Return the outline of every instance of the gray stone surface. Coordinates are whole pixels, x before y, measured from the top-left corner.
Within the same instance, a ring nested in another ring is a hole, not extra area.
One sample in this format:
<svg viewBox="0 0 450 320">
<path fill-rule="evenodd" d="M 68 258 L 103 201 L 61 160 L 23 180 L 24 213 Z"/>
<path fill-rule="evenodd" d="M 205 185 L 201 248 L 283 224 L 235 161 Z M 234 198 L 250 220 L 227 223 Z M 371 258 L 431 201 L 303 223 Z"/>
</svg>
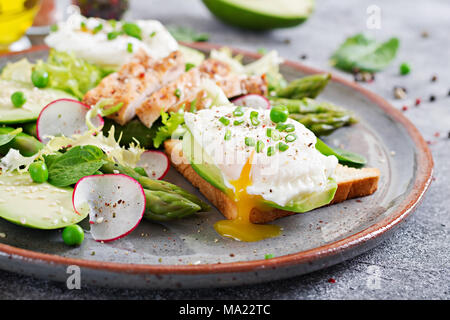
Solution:
<svg viewBox="0 0 450 320">
<path fill-rule="evenodd" d="M 167 24 L 190 26 L 198 30 L 211 33 L 211 42 L 252 50 L 260 48 L 276 49 L 286 58 L 299 61 L 301 55 L 306 54 L 305 64 L 337 73 L 351 79 L 350 75 L 341 73 L 329 66 L 328 59 L 331 53 L 346 37 L 363 31 L 383 40 L 395 35 L 401 39 L 401 47 L 394 63 L 382 73 L 377 74 L 376 81 L 364 86 L 389 100 L 399 109 L 406 105 L 405 115 L 412 120 L 429 142 L 435 161 L 435 178 L 421 206 L 395 233 L 392 237 L 373 250 L 356 258 L 333 267 L 307 275 L 286 280 L 257 285 L 230 288 L 174 291 L 140 291 L 84 287 L 80 290 L 67 290 L 66 285 L 0 271 L 0 298 L 11 299 L 162 299 L 274 299 L 450 299 L 450 188 L 448 181 L 450 174 L 450 95 L 450 66 L 449 62 L 450 52 L 450 3 L 446 0 L 425 1 L 317 0 L 316 12 L 306 24 L 297 28 L 264 33 L 257 33 L 239 30 L 225 25 L 214 19 L 198 0 L 137 0 L 132 2 L 132 14 L 137 18 L 156 18 Z M 366 26 L 367 15 L 366 10 L 371 5 L 378 5 L 381 9 L 381 30 L 368 30 Z M 406 87 L 408 91 L 408 99 L 400 101 L 394 99 L 392 91 L 395 85 Z M 401 78 L 398 73 L 398 66 L 404 60 L 413 67 L 410 75 Z M 416 98 L 422 98 L 422 103 L 418 108 L 413 105 Z M 436 102 L 428 102 L 430 94 L 436 96 Z M 434 74 L 438 77 L 436 82 L 429 81 Z M 428 39 L 420 35 L 425 31 L 429 33 Z M 379 282 L 373 281 L 375 273 L 379 275 Z M 336 279 L 334 283 L 327 281 L 331 278 Z"/>
</svg>

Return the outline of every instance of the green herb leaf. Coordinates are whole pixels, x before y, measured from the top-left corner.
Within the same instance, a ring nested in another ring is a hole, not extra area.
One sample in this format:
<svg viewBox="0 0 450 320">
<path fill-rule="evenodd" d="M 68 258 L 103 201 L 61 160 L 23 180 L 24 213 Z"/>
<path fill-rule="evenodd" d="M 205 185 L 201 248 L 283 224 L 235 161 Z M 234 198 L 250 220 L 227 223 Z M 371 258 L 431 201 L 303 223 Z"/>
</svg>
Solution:
<svg viewBox="0 0 450 320">
<path fill-rule="evenodd" d="M 186 63 L 185 66 L 185 70 L 186 72 L 195 67 L 195 64 L 191 63 Z"/>
<path fill-rule="evenodd" d="M 367 162 L 364 156 L 345 150 L 338 148 L 332 148 L 326 144 L 321 140 L 317 138 L 317 141 L 315 146 L 318 151 L 324 155 L 328 156 L 333 155 L 337 157 L 339 163 L 349 166 L 356 167 L 360 167 L 364 166 Z"/>
<path fill-rule="evenodd" d="M 70 149 L 68 151 L 57 158 L 52 160 L 49 169 L 49 183 L 55 186 L 62 187 L 74 184 L 84 177 L 89 175 L 93 175 L 105 162 L 104 158 L 105 158 L 103 151 L 98 147 L 90 145 L 84 146 L 77 146 Z"/>
<path fill-rule="evenodd" d="M 362 34 L 358 34 L 346 39 L 346 40 L 331 57 L 331 63 L 336 67 L 345 71 L 354 71 L 355 69 L 363 71 L 374 72 L 381 71 L 395 58 L 399 45 L 399 40 L 396 38 L 392 38 L 385 42 L 381 43 L 376 42 L 374 39 L 369 38 Z"/>
<path fill-rule="evenodd" d="M 192 29 L 188 27 L 174 26 L 168 26 L 167 28 L 171 34 L 177 41 L 186 42 L 201 42 L 208 41 L 209 39 L 209 34 L 205 33 L 199 33 Z"/>
</svg>

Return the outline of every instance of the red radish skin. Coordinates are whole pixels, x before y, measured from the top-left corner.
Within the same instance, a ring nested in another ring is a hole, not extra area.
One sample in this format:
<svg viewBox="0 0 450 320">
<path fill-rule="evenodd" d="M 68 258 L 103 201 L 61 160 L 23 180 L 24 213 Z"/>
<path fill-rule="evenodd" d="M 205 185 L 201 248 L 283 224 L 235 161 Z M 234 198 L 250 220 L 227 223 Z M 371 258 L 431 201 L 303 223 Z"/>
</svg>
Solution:
<svg viewBox="0 0 450 320">
<path fill-rule="evenodd" d="M 134 222 L 132 227 L 127 230 L 119 235 L 111 238 L 101 238 L 95 239 L 94 234 L 92 228 L 95 228 L 96 222 L 91 219 L 91 211 L 89 216 L 89 222 L 91 225 L 91 233 L 96 241 L 101 242 L 109 242 L 117 240 L 124 237 L 128 235 L 138 226 L 144 215 L 145 211 L 146 203 L 146 199 L 144 191 L 141 185 L 134 179 L 126 175 L 120 174 L 104 174 L 100 175 L 93 175 L 84 177 L 78 181 L 74 188 L 72 199 L 73 207 L 76 213 L 80 214 L 76 207 L 76 194 L 79 188 L 92 188 L 92 186 L 83 185 L 90 179 L 94 179 L 98 181 L 98 179 L 110 178 L 119 179 L 125 179 L 121 182 L 125 182 L 130 183 L 131 181 L 135 187 L 136 185 L 136 190 L 140 196 L 140 203 L 132 202 L 133 204 L 140 205 L 143 209 L 139 211 L 140 208 L 138 208 L 138 219 Z M 105 210 L 107 206 L 108 207 L 114 207 L 118 203 L 123 203 L 128 202 L 128 199 L 115 199 L 118 201 L 111 205 L 112 201 L 110 202 L 104 202 L 103 198 L 101 202 L 105 204 Z M 123 189 L 129 192 L 131 187 L 132 186 L 127 186 Z M 116 223 L 121 226 L 124 224 L 117 220 L 116 219 Z M 113 184 L 110 183 L 106 185 L 110 188 Z M 100 223 L 109 223 L 106 220 Z M 94 189 L 89 192 L 94 193 Z M 110 193 L 107 194 L 114 194 L 114 192 Z M 102 209 L 99 213 L 104 211 Z"/>
<path fill-rule="evenodd" d="M 38 117 L 36 125 L 36 132 L 38 140 L 44 143 L 48 142 L 49 139 L 44 137 L 50 135 L 58 135 L 64 131 L 57 132 L 57 130 L 52 130 L 55 132 L 46 132 L 46 130 L 49 130 L 49 126 L 58 122 L 60 115 L 53 119 L 48 112 L 55 112 L 51 108 L 56 108 L 62 104 L 67 104 L 62 106 L 67 109 L 68 104 L 72 104 L 73 106 L 78 108 L 77 113 L 78 116 L 81 109 L 82 115 L 77 118 L 75 117 L 70 125 L 68 123 L 64 123 L 60 124 L 63 129 L 71 128 L 76 122 L 81 127 L 77 130 L 70 130 L 74 132 L 69 132 L 68 136 L 75 134 L 80 134 L 87 130 L 87 126 L 85 122 L 85 118 L 86 114 L 91 108 L 77 100 L 64 98 L 65 99 L 59 99 L 51 102 L 46 106 L 42 109 Z M 99 114 L 97 117 L 97 124 L 103 126 L 104 122 L 103 118 Z M 64 121 L 68 121 L 67 119 Z"/>
<path fill-rule="evenodd" d="M 232 102 L 233 104 L 245 107 L 251 107 L 257 109 L 270 109 L 271 107 L 269 100 L 265 97 L 261 95 L 255 94 L 249 94 L 233 99 Z"/>
<path fill-rule="evenodd" d="M 170 163 L 168 158 L 166 154 L 160 151 L 154 150 L 146 151 L 142 154 L 137 166 L 144 168 L 147 174 L 150 178 L 160 180 L 164 178 L 168 172 L 170 168 Z"/>
</svg>

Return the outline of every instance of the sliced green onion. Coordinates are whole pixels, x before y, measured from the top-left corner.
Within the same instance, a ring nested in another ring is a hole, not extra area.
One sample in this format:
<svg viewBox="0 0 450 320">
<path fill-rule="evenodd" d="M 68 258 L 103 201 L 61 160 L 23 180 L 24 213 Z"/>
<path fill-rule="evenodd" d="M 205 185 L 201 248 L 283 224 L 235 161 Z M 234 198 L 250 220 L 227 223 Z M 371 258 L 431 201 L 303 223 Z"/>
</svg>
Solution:
<svg viewBox="0 0 450 320">
<path fill-rule="evenodd" d="M 285 141 L 288 142 L 292 142 L 296 140 L 297 138 L 298 137 L 294 134 L 292 133 L 287 135 L 286 134 Z"/>
<path fill-rule="evenodd" d="M 224 140 L 226 140 L 226 141 L 231 139 L 231 132 L 228 128 L 228 131 L 227 129 L 224 136 Z"/>
<path fill-rule="evenodd" d="M 243 124 L 244 122 L 244 120 L 240 119 L 242 120 L 235 120 L 233 123 L 233 125 L 237 126 Z"/>
<path fill-rule="evenodd" d="M 295 130 L 295 126 L 292 124 L 287 124 L 284 129 L 285 132 L 294 132 Z"/>
<path fill-rule="evenodd" d="M 197 106 L 197 100 L 196 98 L 191 102 L 190 107 L 190 112 L 193 113 L 197 111 L 196 104 Z"/>
<path fill-rule="evenodd" d="M 283 123 L 279 123 L 276 125 L 276 129 L 279 131 L 284 131 L 287 125 Z"/>
<path fill-rule="evenodd" d="M 244 111 L 242 106 L 238 106 L 233 112 L 233 116 L 239 117 L 244 115 Z"/>
<path fill-rule="evenodd" d="M 252 125 L 256 126 L 260 124 L 260 122 L 258 118 L 258 114 L 260 114 L 256 111 L 251 111 L 250 114 L 250 120 L 252 124 Z"/>
<path fill-rule="evenodd" d="M 253 138 L 249 137 L 245 137 L 245 145 L 248 146 L 255 146 L 255 140 Z"/>
<path fill-rule="evenodd" d="M 153 31 L 150 35 L 151 39 L 152 38 L 156 35 L 156 31 Z"/>
<path fill-rule="evenodd" d="M 56 24 L 54 24 L 50 26 L 50 30 L 51 32 L 55 32 L 58 31 L 58 25 Z"/>
<path fill-rule="evenodd" d="M 281 139 L 281 135 L 280 135 L 279 131 L 273 130 L 271 134 L 271 136 L 272 140 L 277 141 Z"/>
<path fill-rule="evenodd" d="M 275 129 L 271 128 L 267 128 L 266 131 L 266 133 L 267 137 L 271 138 L 272 136 L 273 130 Z"/>
<path fill-rule="evenodd" d="M 289 146 L 286 144 L 282 142 L 279 142 L 276 146 L 279 151 L 283 152 L 287 150 L 288 150 Z"/>
<path fill-rule="evenodd" d="M 261 153 L 263 150 L 265 145 L 263 141 L 259 140 L 258 140 L 256 144 L 256 151 L 257 153 Z"/>
<path fill-rule="evenodd" d="M 267 156 L 271 156 L 275 154 L 276 151 L 275 147 L 271 146 L 270 145 L 267 149 Z"/>
<path fill-rule="evenodd" d="M 226 126 L 228 126 L 230 122 L 231 121 L 227 118 L 222 116 L 219 120 L 220 122 Z"/>
<path fill-rule="evenodd" d="M 115 28 L 117 24 L 117 21 L 113 19 L 112 19 L 108 20 L 108 21 L 112 28 Z"/>
<path fill-rule="evenodd" d="M 133 51 L 133 44 L 132 43 L 128 43 L 127 46 L 127 51 L 130 53 L 134 52 Z"/>
</svg>

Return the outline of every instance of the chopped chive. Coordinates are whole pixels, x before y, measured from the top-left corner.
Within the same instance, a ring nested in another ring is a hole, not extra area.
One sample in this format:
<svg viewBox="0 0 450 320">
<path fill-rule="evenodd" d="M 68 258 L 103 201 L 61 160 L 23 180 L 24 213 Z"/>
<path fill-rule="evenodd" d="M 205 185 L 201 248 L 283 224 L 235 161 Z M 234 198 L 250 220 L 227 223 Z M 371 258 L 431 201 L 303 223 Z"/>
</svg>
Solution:
<svg viewBox="0 0 450 320">
<path fill-rule="evenodd" d="M 292 133 L 287 135 L 286 134 L 285 141 L 288 142 L 292 142 L 296 140 L 297 138 L 298 137 L 294 134 Z"/>
<path fill-rule="evenodd" d="M 224 140 L 226 140 L 226 141 L 231 139 L 231 132 L 228 128 L 228 131 L 227 129 L 224 136 Z"/>
<path fill-rule="evenodd" d="M 275 147 L 271 146 L 270 145 L 267 149 L 267 156 L 271 156 L 275 154 L 276 151 Z"/>
<path fill-rule="evenodd" d="M 263 150 L 265 145 L 263 141 L 259 140 L 258 140 L 256 144 L 256 151 L 257 153 L 261 153 Z"/>
<path fill-rule="evenodd" d="M 195 68 L 195 64 L 191 63 L 186 63 L 185 66 L 185 70 L 186 72 L 193 68 L 194 66 Z"/>
<path fill-rule="evenodd" d="M 276 129 L 279 131 L 284 131 L 287 125 L 283 123 L 279 123 L 276 125 Z"/>
<path fill-rule="evenodd" d="M 127 51 L 130 53 L 134 52 L 133 51 L 133 44 L 132 43 L 128 43 L 127 46 Z"/>
<path fill-rule="evenodd" d="M 255 146 L 255 140 L 253 138 L 249 137 L 245 137 L 245 145 L 248 146 Z"/>
<path fill-rule="evenodd" d="M 260 124 L 260 122 L 258 118 L 258 112 L 256 111 L 251 111 L 250 114 L 250 118 L 252 125 L 256 126 Z"/>
<path fill-rule="evenodd" d="M 178 88 L 176 88 L 175 92 L 174 90 L 174 95 L 179 99 L 181 96 L 181 90 Z"/>
<path fill-rule="evenodd" d="M 267 137 L 270 137 L 268 138 L 272 137 L 273 129 L 274 128 L 267 128 L 266 133 Z"/>
<path fill-rule="evenodd" d="M 152 38 L 156 35 L 156 31 L 153 31 L 150 35 L 151 39 Z"/>
<path fill-rule="evenodd" d="M 100 24 L 98 25 L 92 30 L 95 35 L 97 33 L 103 29 L 103 26 L 104 25 Z"/>
<path fill-rule="evenodd" d="M 229 125 L 230 121 L 228 118 L 222 116 L 219 120 L 220 122 L 226 126 Z"/>
<path fill-rule="evenodd" d="M 294 132 L 295 130 L 295 126 L 292 124 L 287 124 L 284 129 L 285 132 Z"/>
<path fill-rule="evenodd" d="M 289 147 L 288 145 L 282 142 L 279 142 L 276 146 L 278 150 L 282 152 L 286 151 Z"/>
<path fill-rule="evenodd" d="M 244 115 L 244 111 L 242 106 L 238 106 L 233 112 L 233 115 L 237 117 L 243 116 Z"/>
<path fill-rule="evenodd" d="M 271 136 L 272 140 L 276 141 L 280 140 L 281 136 L 279 132 L 275 130 L 273 130 L 271 134 Z"/>
<path fill-rule="evenodd" d="M 244 120 L 240 119 L 242 120 L 235 120 L 233 123 L 233 125 L 237 126 L 243 124 L 244 122 Z"/>
</svg>

